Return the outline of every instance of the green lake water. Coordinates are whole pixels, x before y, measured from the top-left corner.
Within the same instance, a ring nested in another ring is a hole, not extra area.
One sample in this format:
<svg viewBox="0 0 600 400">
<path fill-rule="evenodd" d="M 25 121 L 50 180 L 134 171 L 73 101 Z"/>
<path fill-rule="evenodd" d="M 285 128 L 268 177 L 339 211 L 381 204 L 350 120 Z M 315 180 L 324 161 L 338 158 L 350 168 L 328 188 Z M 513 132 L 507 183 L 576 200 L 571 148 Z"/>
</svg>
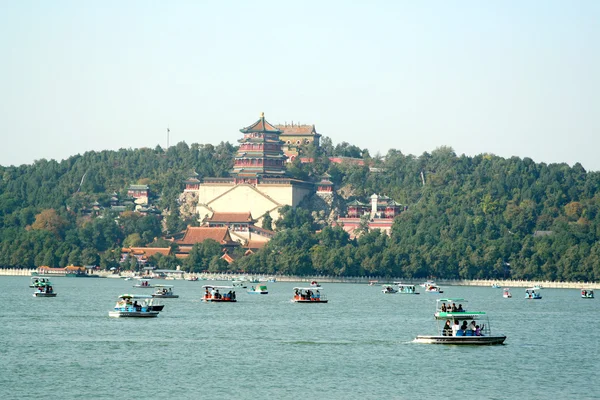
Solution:
<svg viewBox="0 0 600 400">
<path fill-rule="evenodd" d="M 174 286 L 179 299 L 164 299 L 165 308 L 156 319 L 119 319 L 107 317 L 120 293 L 152 294 L 152 289 L 132 289 L 134 282 L 117 279 L 52 278 L 57 298 L 33 298 L 28 277 L 0 277 L 0 399 L 257 399 L 286 399 L 309 398 L 332 399 L 482 399 L 588 399 L 600 397 L 595 379 L 600 362 L 599 323 L 599 299 L 581 299 L 578 290 L 542 289 L 543 300 L 525 300 L 524 288 L 512 288 L 513 299 L 503 299 L 501 288 L 445 286 L 443 295 L 422 293 L 418 295 L 383 294 L 380 286 L 352 284 L 323 284 L 329 304 L 291 304 L 294 282 L 267 283 L 269 295 L 250 295 L 238 288 L 236 304 L 202 303 L 202 284 L 218 282 L 159 281 Z M 438 296 L 467 298 L 468 309 L 489 312 L 493 332 L 508 336 L 503 346 L 454 346 L 418 344 L 411 342 L 417 334 L 433 334 L 435 301 Z"/>
</svg>

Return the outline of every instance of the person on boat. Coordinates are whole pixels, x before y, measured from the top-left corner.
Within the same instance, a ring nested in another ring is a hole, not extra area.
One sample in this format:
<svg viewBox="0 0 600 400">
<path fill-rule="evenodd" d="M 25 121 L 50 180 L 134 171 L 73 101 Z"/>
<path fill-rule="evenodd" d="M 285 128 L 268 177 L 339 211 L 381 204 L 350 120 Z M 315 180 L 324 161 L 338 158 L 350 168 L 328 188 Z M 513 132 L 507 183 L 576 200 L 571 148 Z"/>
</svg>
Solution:
<svg viewBox="0 0 600 400">
<path fill-rule="evenodd" d="M 454 324 L 452 327 L 452 336 L 459 336 L 458 333 L 458 332 L 460 329 L 459 321 L 455 319 Z"/>
<path fill-rule="evenodd" d="M 463 304 L 459 304 L 457 311 L 458 312 L 464 312 L 462 305 Z"/>
<path fill-rule="evenodd" d="M 451 320 L 446 320 L 446 322 L 442 332 L 443 336 L 451 336 L 453 335 L 452 331 L 452 327 L 450 321 Z"/>
<path fill-rule="evenodd" d="M 478 325 L 476 325 L 475 334 L 475 336 L 483 336 L 482 332 L 481 332 L 485 325 L 482 325 L 481 327 Z"/>
<path fill-rule="evenodd" d="M 231 300 L 236 300 L 236 295 L 234 290 L 232 293 Z"/>
<path fill-rule="evenodd" d="M 474 320 L 472 320 L 469 326 L 470 336 L 476 336 L 476 324 Z"/>
<path fill-rule="evenodd" d="M 457 312 L 457 308 L 455 304 L 456 303 L 452 303 L 451 310 L 453 312 Z"/>
<path fill-rule="evenodd" d="M 315 295 L 316 301 L 320 301 L 320 294 L 319 290 L 317 290 Z"/>
<path fill-rule="evenodd" d="M 462 336 L 465 336 L 466 334 L 466 332 L 468 328 L 467 322 L 465 319 L 462 324 L 460 328 L 461 332 L 462 332 Z"/>
<path fill-rule="evenodd" d="M 447 308 L 445 303 L 446 302 L 442 303 L 441 310 L 442 312 L 446 312 L 447 310 Z M 448 320 L 447 322 L 449 322 Z"/>
</svg>

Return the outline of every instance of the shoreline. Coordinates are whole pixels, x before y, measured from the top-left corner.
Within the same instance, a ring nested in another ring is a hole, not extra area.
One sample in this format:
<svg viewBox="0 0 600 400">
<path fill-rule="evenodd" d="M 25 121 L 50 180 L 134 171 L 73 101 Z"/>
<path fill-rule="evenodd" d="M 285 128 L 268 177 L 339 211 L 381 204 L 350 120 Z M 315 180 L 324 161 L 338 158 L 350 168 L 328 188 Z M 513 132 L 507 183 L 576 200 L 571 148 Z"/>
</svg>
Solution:
<svg viewBox="0 0 600 400">
<path fill-rule="evenodd" d="M 481 279 L 477 280 L 455 279 L 436 279 L 436 283 L 441 286 L 472 286 L 491 287 L 494 283 L 507 288 L 521 287 L 526 288 L 538 285 L 545 289 L 555 288 L 570 289 L 600 289 L 600 282 L 562 282 L 535 280 L 531 281 L 519 280 L 501 280 Z M 280 282 L 295 282 L 308 283 L 315 281 L 322 283 L 345 283 L 368 284 L 372 281 L 374 286 L 395 282 L 402 282 L 408 285 L 420 285 L 424 280 L 378 277 L 349 277 L 315 276 L 306 277 L 302 276 L 278 275 L 268 275 Z M 197 276 L 199 281 L 229 281 L 233 279 L 243 279 L 248 280 L 268 277 L 265 275 L 237 274 L 202 273 L 195 274 L 184 273 L 183 280 L 191 276 Z M 0 268 L 0 276 L 31 276 L 37 269 Z M 101 271 L 90 276 L 74 277 L 75 278 L 110 278 L 117 279 L 132 276 L 131 274 L 116 275 L 109 271 Z M 38 276 L 49 277 L 65 277 L 62 275 L 43 274 Z"/>
</svg>

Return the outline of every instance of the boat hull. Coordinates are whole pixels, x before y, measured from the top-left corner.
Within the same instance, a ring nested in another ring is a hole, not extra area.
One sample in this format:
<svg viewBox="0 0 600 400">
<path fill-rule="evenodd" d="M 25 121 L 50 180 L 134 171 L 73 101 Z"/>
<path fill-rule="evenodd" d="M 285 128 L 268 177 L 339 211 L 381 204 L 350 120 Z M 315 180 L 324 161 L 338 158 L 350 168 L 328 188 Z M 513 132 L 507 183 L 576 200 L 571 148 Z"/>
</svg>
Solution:
<svg viewBox="0 0 600 400">
<path fill-rule="evenodd" d="M 33 296 L 36 297 L 56 297 L 57 294 L 55 293 L 34 293 Z"/>
<path fill-rule="evenodd" d="M 157 298 L 179 298 L 179 295 L 167 295 L 153 294 L 152 297 Z"/>
<path fill-rule="evenodd" d="M 118 318 L 150 318 L 157 317 L 159 313 L 158 311 L 143 311 L 145 312 L 137 311 L 109 311 L 109 317 Z"/>
<path fill-rule="evenodd" d="M 268 291 L 248 291 L 248 294 L 268 294 Z"/>
<path fill-rule="evenodd" d="M 209 302 L 226 303 L 230 303 L 237 302 L 237 300 L 233 299 L 213 299 L 215 298 L 207 299 L 206 298 L 202 300 L 205 302 Z"/>
<path fill-rule="evenodd" d="M 499 345 L 504 343 L 506 336 L 502 335 L 496 336 L 442 336 L 420 335 L 413 340 L 417 343 L 430 344 L 464 345 Z"/>
<path fill-rule="evenodd" d="M 321 300 L 317 301 L 313 300 L 297 300 L 295 299 L 291 301 L 297 303 L 317 304 L 322 303 L 326 303 L 329 301 L 327 300 Z"/>
</svg>

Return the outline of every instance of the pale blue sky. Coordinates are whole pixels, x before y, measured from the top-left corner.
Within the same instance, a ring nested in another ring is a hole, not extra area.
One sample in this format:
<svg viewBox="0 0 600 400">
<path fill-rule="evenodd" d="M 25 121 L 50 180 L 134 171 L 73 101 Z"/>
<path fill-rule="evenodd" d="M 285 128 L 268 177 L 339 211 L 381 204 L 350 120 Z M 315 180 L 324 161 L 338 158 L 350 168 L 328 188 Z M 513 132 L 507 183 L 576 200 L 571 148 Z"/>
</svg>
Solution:
<svg viewBox="0 0 600 400">
<path fill-rule="evenodd" d="M 254 122 L 262 111 L 271 123 L 295 122 L 315 124 L 318 132 L 338 143 L 344 141 L 383 155 L 391 148 L 416 156 L 444 145 L 453 147 L 457 154 L 474 155 L 487 152 L 504 157 L 529 157 L 538 162 L 579 162 L 588 170 L 600 170 L 600 1 L 265 1 L 55 1 L 0 0 L 0 117 L 3 127 L 1 132 L 0 165 L 31 163 L 37 159 L 61 159 L 90 150 L 166 146 L 166 127 L 171 127 L 170 143 L 235 143 L 241 136 L 239 129 Z"/>
</svg>

